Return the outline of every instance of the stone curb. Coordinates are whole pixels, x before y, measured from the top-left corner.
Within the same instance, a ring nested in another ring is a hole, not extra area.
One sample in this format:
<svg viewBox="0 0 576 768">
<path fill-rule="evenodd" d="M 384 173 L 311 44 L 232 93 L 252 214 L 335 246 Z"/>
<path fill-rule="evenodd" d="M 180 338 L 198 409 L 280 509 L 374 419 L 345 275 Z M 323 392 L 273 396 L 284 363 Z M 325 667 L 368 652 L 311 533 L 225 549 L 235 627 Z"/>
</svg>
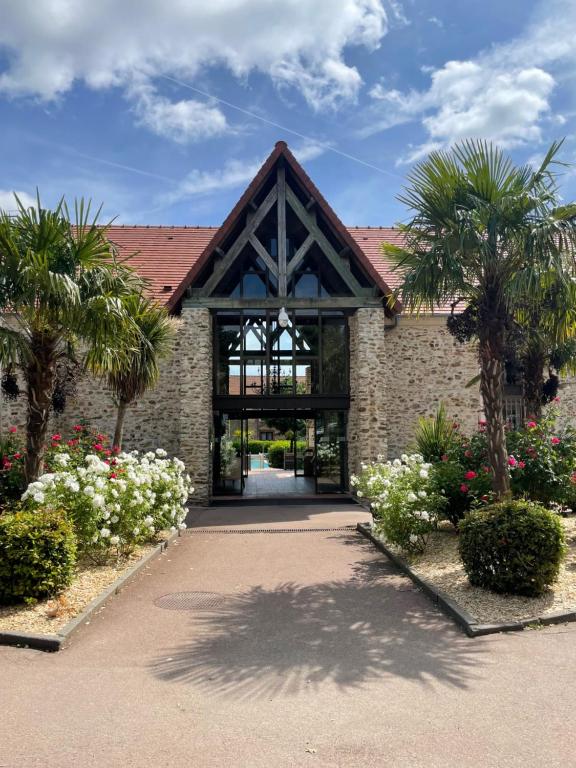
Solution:
<svg viewBox="0 0 576 768">
<path fill-rule="evenodd" d="M 358 523 L 357 530 L 368 539 L 384 554 L 393 562 L 395 566 L 407 576 L 447 615 L 466 632 L 469 637 L 475 637 L 509 631 L 520 631 L 528 627 L 536 627 L 576 621 L 576 611 L 552 613 L 537 617 L 510 622 L 498 623 L 480 623 L 451 597 L 437 588 L 430 582 L 417 575 L 411 568 L 406 561 L 390 549 L 378 538 L 373 534 L 370 524 Z"/>
<path fill-rule="evenodd" d="M 166 550 L 173 541 L 181 535 L 179 531 L 172 534 L 167 540 L 162 542 L 138 561 L 127 571 L 91 601 L 81 613 L 72 619 L 56 634 L 47 635 L 0 631 L 0 645 L 16 646 L 51 652 L 61 651 L 80 626 L 89 619 L 97 611 L 114 595 L 118 593 L 153 560 Z"/>
</svg>

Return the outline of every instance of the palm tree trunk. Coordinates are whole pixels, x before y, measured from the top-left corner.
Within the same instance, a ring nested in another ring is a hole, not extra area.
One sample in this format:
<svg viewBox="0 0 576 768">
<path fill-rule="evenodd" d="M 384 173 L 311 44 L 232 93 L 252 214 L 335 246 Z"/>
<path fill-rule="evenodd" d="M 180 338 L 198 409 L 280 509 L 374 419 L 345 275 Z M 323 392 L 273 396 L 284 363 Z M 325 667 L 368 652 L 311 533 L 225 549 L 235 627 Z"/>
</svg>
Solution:
<svg viewBox="0 0 576 768">
<path fill-rule="evenodd" d="M 124 424 L 127 407 L 129 403 L 121 398 L 118 402 L 116 423 L 115 428 L 113 442 L 113 446 L 119 449 L 122 447 L 123 434 Z"/>
<path fill-rule="evenodd" d="M 542 415 L 543 387 L 544 380 L 543 375 L 545 364 L 545 353 L 539 348 L 533 348 L 528 350 L 524 360 L 524 401 L 526 416 L 532 419 L 540 419 Z"/>
<path fill-rule="evenodd" d="M 510 482 L 508 466 L 508 458 L 503 413 L 503 385 L 504 361 L 501 352 L 503 345 L 500 344 L 499 334 L 492 340 L 487 335 L 481 334 L 480 341 L 480 363 L 481 367 L 480 390 L 482 395 L 486 420 L 486 428 L 488 459 L 493 472 L 493 490 L 499 500 L 510 492 Z"/>
<path fill-rule="evenodd" d="M 27 389 L 27 423 L 25 473 L 25 478 L 28 483 L 35 481 L 42 473 L 52 394 L 55 380 L 56 346 L 55 340 L 33 332 L 31 342 L 32 357 L 25 370 Z"/>
</svg>

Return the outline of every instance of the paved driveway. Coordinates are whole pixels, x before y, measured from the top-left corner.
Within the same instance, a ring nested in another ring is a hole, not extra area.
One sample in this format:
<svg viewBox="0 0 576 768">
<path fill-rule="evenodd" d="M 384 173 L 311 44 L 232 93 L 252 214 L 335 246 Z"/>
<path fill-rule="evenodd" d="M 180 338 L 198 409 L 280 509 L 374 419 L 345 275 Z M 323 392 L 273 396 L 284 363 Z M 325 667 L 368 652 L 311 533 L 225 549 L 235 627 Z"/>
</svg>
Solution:
<svg viewBox="0 0 576 768">
<path fill-rule="evenodd" d="M 576 707 L 576 635 L 570 626 L 471 640 L 464 636 L 354 531 L 342 527 L 366 516 L 361 510 L 340 505 L 332 507 L 264 507 L 205 511 L 194 516 L 196 526 L 76 635 L 70 648 L 56 654 L 0 647 L 0 765 L 12 768 L 67 768 L 172 766 L 246 768 L 413 766 L 450 768 L 454 766 L 575 766 L 574 712 Z M 178 592 L 201 593 L 191 596 L 173 596 Z"/>
</svg>

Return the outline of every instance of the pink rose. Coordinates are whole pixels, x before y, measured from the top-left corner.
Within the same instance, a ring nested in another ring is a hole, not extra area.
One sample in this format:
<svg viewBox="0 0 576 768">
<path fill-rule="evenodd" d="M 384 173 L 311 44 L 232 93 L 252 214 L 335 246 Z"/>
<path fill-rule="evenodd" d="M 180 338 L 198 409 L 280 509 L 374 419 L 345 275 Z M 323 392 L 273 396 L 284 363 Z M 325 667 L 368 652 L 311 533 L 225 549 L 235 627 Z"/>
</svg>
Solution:
<svg viewBox="0 0 576 768">
<path fill-rule="evenodd" d="M 508 464 L 510 467 L 514 467 L 517 465 L 517 461 L 514 456 L 509 456 L 508 459 Z"/>
<path fill-rule="evenodd" d="M 477 477 L 477 473 L 472 470 L 469 470 L 465 475 L 465 479 L 470 480 L 471 480 Z"/>
<path fill-rule="evenodd" d="M 552 437 L 551 440 L 552 445 L 557 445 L 561 442 L 560 438 L 556 437 Z"/>
<path fill-rule="evenodd" d="M 537 423 L 534 421 L 529 421 L 527 424 L 527 428 L 532 429 L 536 428 L 537 427 Z"/>
<path fill-rule="evenodd" d="M 469 486 L 464 483 L 463 482 L 460 486 L 460 491 L 463 493 L 468 493 L 469 489 Z"/>
</svg>

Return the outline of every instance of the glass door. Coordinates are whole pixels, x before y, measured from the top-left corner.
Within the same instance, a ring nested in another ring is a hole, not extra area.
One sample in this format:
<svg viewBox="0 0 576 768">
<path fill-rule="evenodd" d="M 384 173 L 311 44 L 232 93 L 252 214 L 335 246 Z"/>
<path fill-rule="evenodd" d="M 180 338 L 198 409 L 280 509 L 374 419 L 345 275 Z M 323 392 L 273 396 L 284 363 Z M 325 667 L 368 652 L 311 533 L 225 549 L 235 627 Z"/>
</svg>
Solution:
<svg viewBox="0 0 576 768">
<path fill-rule="evenodd" d="M 312 418 L 299 418 L 295 417 L 294 437 L 295 471 L 296 477 L 308 477 L 313 478 L 315 475 L 315 420 Z"/>
<path fill-rule="evenodd" d="M 232 418 L 226 413 L 215 413 L 214 418 L 214 447 L 213 458 L 214 494 L 242 494 L 244 486 L 243 457 L 243 431 L 241 419 Z"/>
<path fill-rule="evenodd" d="M 316 418 L 315 440 L 316 444 L 316 493 L 336 493 L 345 491 L 347 483 L 347 451 L 346 428 L 346 411 L 319 411 Z"/>
</svg>

